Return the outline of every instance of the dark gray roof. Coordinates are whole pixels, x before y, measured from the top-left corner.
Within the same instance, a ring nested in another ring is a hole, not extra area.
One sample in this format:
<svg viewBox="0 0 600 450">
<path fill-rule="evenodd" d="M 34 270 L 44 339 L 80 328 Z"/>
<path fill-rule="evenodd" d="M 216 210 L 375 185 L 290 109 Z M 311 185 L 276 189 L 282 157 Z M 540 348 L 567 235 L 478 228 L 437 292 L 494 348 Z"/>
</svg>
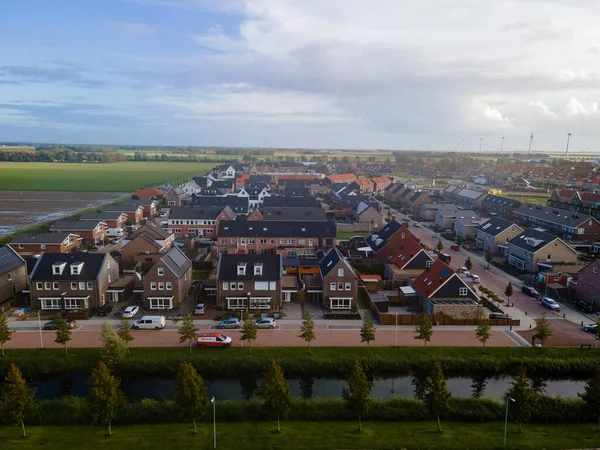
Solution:
<svg viewBox="0 0 600 450">
<path fill-rule="evenodd" d="M 386 245 L 389 238 L 402 228 L 402 224 L 401 224 L 395 220 L 392 220 L 379 230 L 374 232 L 369 236 L 367 237 L 366 242 L 371 248 L 375 253 L 382 249 Z"/>
<path fill-rule="evenodd" d="M 524 231 L 509 241 L 509 244 L 511 244 L 531 252 L 535 252 L 557 239 L 559 239 L 554 235 L 533 229 L 529 229 Z"/>
<path fill-rule="evenodd" d="M 218 188 L 214 187 L 204 187 L 195 195 L 216 196 L 222 196 L 226 195 L 224 191 Z"/>
<path fill-rule="evenodd" d="M 331 221 L 323 222 L 293 221 L 220 221 L 217 237 L 292 237 L 335 238 L 336 234 L 336 223 Z"/>
<path fill-rule="evenodd" d="M 572 227 L 578 227 L 585 222 L 591 219 L 596 220 L 592 216 L 572 211 L 559 209 L 547 206 L 531 204 L 525 204 L 512 211 L 517 216 L 522 215 L 529 216 L 557 224 Z"/>
<path fill-rule="evenodd" d="M 63 242 L 71 233 L 63 232 L 65 233 L 50 233 L 32 234 L 28 233 L 20 234 L 14 237 L 11 242 L 15 244 L 30 244 L 34 243 L 47 244 L 59 244 Z"/>
<path fill-rule="evenodd" d="M 507 208 L 515 208 L 520 206 L 521 202 L 517 201 L 517 200 L 505 197 L 488 194 L 484 200 L 483 199 L 483 204 L 492 204 L 500 206 Z"/>
<path fill-rule="evenodd" d="M 104 208 L 104 213 L 111 212 L 119 212 L 123 213 L 130 212 L 134 211 L 133 212 L 137 211 L 140 207 L 144 207 L 141 205 L 136 205 L 125 203 L 126 204 L 118 203 L 120 204 L 106 205 Z"/>
<path fill-rule="evenodd" d="M 282 262 L 281 255 L 246 255 L 222 254 L 219 259 L 217 273 L 217 277 L 219 281 L 223 280 L 258 281 L 275 281 L 281 279 L 282 269 Z M 245 275 L 238 275 L 238 263 L 246 263 Z M 254 264 L 262 264 L 262 275 L 254 275 Z M 246 295 L 244 291 L 242 295 Z"/>
<path fill-rule="evenodd" d="M 477 229 L 477 231 L 480 231 L 492 236 L 496 236 L 515 224 L 514 223 L 504 219 L 496 217 L 493 217 L 486 222 L 480 225 Z"/>
<path fill-rule="evenodd" d="M 203 187 L 207 186 L 207 177 L 205 176 L 201 176 L 203 177 L 193 177 L 192 179 L 198 186 Z"/>
<path fill-rule="evenodd" d="M 157 203 L 157 201 L 155 200 L 141 200 L 129 199 L 119 203 L 119 205 L 126 206 L 151 206 L 152 203 Z"/>
<path fill-rule="evenodd" d="M 225 180 L 221 180 L 213 181 L 211 185 L 211 188 L 227 189 L 232 189 L 235 181 L 232 177 L 232 179 Z"/>
<path fill-rule="evenodd" d="M 178 247 L 174 246 L 161 258 L 162 262 L 180 279 L 187 271 L 191 267 L 192 263 L 182 251 Z"/>
<path fill-rule="evenodd" d="M 478 191 L 470 189 L 462 189 L 458 192 L 457 197 L 463 197 L 475 200 L 486 194 L 485 192 Z"/>
<path fill-rule="evenodd" d="M 51 225 L 50 230 L 59 230 L 78 231 L 82 230 L 86 231 L 90 231 L 94 229 L 102 219 L 93 220 L 85 221 L 58 221 Z"/>
<path fill-rule="evenodd" d="M 126 214 L 122 211 L 105 211 L 99 212 L 95 211 L 93 212 L 88 212 L 83 214 L 80 218 L 81 221 L 85 221 L 94 220 L 98 221 L 109 220 L 117 220 L 122 214 Z"/>
<path fill-rule="evenodd" d="M 323 259 L 319 262 L 319 266 L 322 277 L 326 277 L 340 261 L 343 261 L 349 271 L 356 276 L 352 268 L 344 257 L 339 251 L 336 246 L 327 253 Z"/>
<path fill-rule="evenodd" d="M 40 280 L 51 280 L 60 281 L 58 280 L 88 281 L 95 280 L 101 271 L 105 258 L 111 256 L 101 253 L 76 252 L 67 254 L 53 253 L 43 253 L 30 276 L 33 281 Z M 54 275 L 52 267 L 54 263 L 66 262 L 66 266 L 61 275 Z M 70 265 L 75 263 L 83 263 L 83 267 L 79 275 L 72 275 L 70 269 Z"/>
<path fill-rule="evenodd" d="M 319 265 L 319 260 L 316 258 L 300 258 L 286 257 L 281 259 L 284 266 L 292 266 L 313 267 Z"/>
<path fill-rule="evenodd" d="M 421 195 L 426 195 L 426 193 L 418 191 L 419 192 L 415 192 L 409 200 L 409 201 L 413 202 L 418 199 Z"/>
<path fill-rule="evenodd" d="M 15 269 L 24 265 L 24 261 L 9 245 L 0 248 L 0 274 L 4 274 Z"/>
<path fill-rule="evenodd" d="M 264 198 L 264 207 L 300 207 L 317 206 L 317 202 L 315 197 L 311 196 L 300 197 L 278 196 L 269 196 Z"/>
<path fill-rule="evenodd" d="M 265 220 L 292 221 L 298 220 L 311 221 L 327 221 L 325 210 L 319 207 L 298 207 L 294 208 L 290 207 L 284 207 L 280 208 L 272 207 L 266 207 L 259 210 Z"/>
<path fill-rule="evenodd" d="M 411 189 L 407 189 L 399 195 L 401 196 L 399 197 L 405 198 L 412 195 L 415 192 Z"/>
<path fill-rule="evenodd" d="M 191 200 L 192 206 L 205 207 L 218 207 L 222 208 L 228 205 L 236 214 L 243 214 L 247 213 L 249 206 L 249 199 L 246 197 L 238 197 L 235 195 L 227 195 L 222 197 L 214 196 L 202 196 L 192 195 Z"/>
<path fill-rule="evenodd" d="M 217 208 L 207 208 L 195 206 L 189 207 L 172 207 L 169 214 L 168 219 L 190 219 L 213 220 L 218 216 L 225 207 Z"/>
</svg>

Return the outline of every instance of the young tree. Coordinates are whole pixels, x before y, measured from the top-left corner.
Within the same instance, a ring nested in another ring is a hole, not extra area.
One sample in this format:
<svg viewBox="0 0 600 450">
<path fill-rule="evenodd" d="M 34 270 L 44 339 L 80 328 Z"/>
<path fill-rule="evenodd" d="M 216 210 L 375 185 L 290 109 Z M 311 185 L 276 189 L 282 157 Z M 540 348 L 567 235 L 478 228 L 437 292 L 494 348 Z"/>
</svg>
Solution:
<svg viewBox="0 0 600 450">
<path fill-rule="evenodd" d="M 311 341 L 315 340 L 316 338 L 314 330 L 314 322 L 312 316 L 306 308 L 304 314 L 305 317 L 301 325 L 299 337 L 303 339 L 308 345 L 309 354 L 310 352 L 310 345 Z"/>
<path fill-rule="evenodd" d="M 369 350 L 370 349 L 369 345 L 371 341 L 375 341 L 375 330 L 376 332 L 375 326 L 370 316 L 369 311 L 367 311 L 364 317 L 362 326 L 360 330 L 361 342 L 362 343 L 366 342 Z"/>
<path fill-rule="evenodd" d="M 240 334 L 240 340 L 244 341 L 248 341 L 249 345 L 250 353 L 251 351 L 251 344 L 257 337 L 257 327 L 254 321 L 250 318 L 246 318 L 243 323 Z"/>
<path fill-rule="evenodd" d="M 284 374 L 280 366 L 273 360 L 265 375 L 263 382 L 259 386 L 257 390 L 258 397 L 262 400 L 261 409 L 269 419 L 277 420 L 277 432 L 280 432 L 280 421 L 286 419 L 291 408 L 292 398 L 291 391 L 285 379 Z"/>
<path fill-rule="evenodd" d="M 590 416 L 596 417 L 597 421 L 597 431 L 600 431 L 600 366 L 596 366 L 594 376 L 586 382 L 583 393 L 579 393 L 578 396 L 584 401 L 587 412 Z"/>
<path fill-rule="evenodd" d="M 471 270 L 473 266 L 472 262 L 469 256 L 465 262 L 465 266 L 469 272 Z"/>
<path fill-rule="evenodd" d="M 446 381 L 442 370 L 440 364 L 436 362 L 433 367 L 430 384 L 429 382 L 425 399 L 428 408 L 431 413 L 436 416 L 438 424 L 438 428 L 441 433 L 443 431 L 440 420 L 440 417 L 448 413 L 450 409 L 449 401 L 450 401 L 451 394 L 448 390 Z"/>
<path fill-rule="evenodd" d="M 419 322 L 415 328 L 416 335 L 413 339 L 423 340 L 426 348 L 427 344 L 431 339 L 433 332 L 432 322 L 426 314 L 422 314 Z"/>
<path fill-rule="evenodd" d="M 127 350 L 125 343 L 112 328 L 109 323 L 105 322 L 102 324 L 101 335 L 101 339 L 103 344 L 101 352 L 102 359 L 109 368 L 113 369 L 124 356 Z"/>
<path fill-rule="evenodd" d="M 180 364 L 175 384 L 175 401 L 181 413 L 182 417 L 187 418 L 191 417 L 193 422 L 194 434 L 197 434 L 196 417 L 204 416 L 209 401 L 206 395 L 208 390 L 204 385 L 204 380 L 197 372 L 195 368 L 188 361 Z"/>
<path fill-rule="evenodd" d="M 508 285 L 507 285 L 504 293 L 507 298 L 507 302 L 510 303 L 510 298 L 513 294 L 513 287 L 511 282 L 509 282 Z"/>
<path fill-rule="evenodd" d="M 442 239 L 439 239 L 437 244 L 436 249 L 440 252 L 442 252 L 444 248 L 444 246 L 441 240 Z"/>
<path fill-rule="evenodd" d="M 519 432 L 522 433 L 522 423 L 529 421 L 537 399 L 537 395 L 530 385 L 530 381 L 526 375 L 526 371 L 523 367 L 520 372 L 519 375 L 514 378 L 509 389 L 506 394 L 515 401 L 511 403 L 509 410 L 514 420 L 516 420 L 519 424 Z"/>
<path fill-rule="evenodd" d="M 61 313 L 57 314 L 55 319 L 56 327 L 56 337 L 55 342 L 58 344 L 64 345 L 65 351 L 68 356 L 67 344 L 71 339 L 71 330 L 65 320 L 63 319 Z"/>
<path fill-rule="evenodd" d="M 485 352 L 485 345 L 487 341 L 491 336 L 491 327 L 487 321 L 484 312 L 480 311 L 479 319 L 479 323 L 476 332 L 476 336 L 478 340 L 482 343 L 483 349 L 484 354 Z"/>
<path fill-rule="evenodd" d="M 552 333 L 550 329 L 548 321 L 546 318 L 545 314 L 535 319 L 536 327 L 536 332 L 533 337 L 534 340 L 539 340 L 542 346 L 542 351 L 546 344 L 548 338 L 552 336 Z"/>
<path fill-rule="evenodd" d="M 6 316 L 0 314 L 0 344 L 2 357 L 6 356 L 5 355 L 4 350 L 4 344 L 11 340 L 11 336 L 15 332 L 8 329 L 8 322 Z"/>
<path fill-rule="evenodd" d="M 459 235 L 456 236 L 456 241 L 457 245 L 462 246 L 463 242 L 464 244 L 464 240 L 463 236 Z"/>
<path fill-rule="evenodd" d="M 493 259 L 493 255 L 491 251 L 492 250 L 488 250 L 485 254 L 485 259 L 487 263 L 487 268 L 488 270 Z"/>
<path fill-rule="evenodd" d="M 128 355 L 130 355 L 129 343 L 134 340 L 134 339 L 131 333 L 131 325 L 128 319 L 124 317 L 122 317 L 119 323 L 117 334 L 125 344 L 127 348 Z"/>
<path fill-rule="evenodd" d="M 112 436 L 112 422 L 116 416 L 117 410 L 126 403 L 125 396 L 119 388 L 120 384 L 120 380 L 111 374 L 110 370 L 102 361 L 98 361 L 97 367 L 92 370 L 88 382 L 90 393 L 88 399 L 92 413 L 94 422 L 108 426 L 108 435 Z"/>
<path fill-rule="evenodd" d="M 348 389 L 344 388 L 342 392 L 342 397 L 351 413 L 356 415 L 358 422 L 358 430 L 362 432 L 362 427 L 361 418 L 370 411 L 372 404 L 372 400 L 370 394 L 371 384 L 359 363 L 356 361 L 349 378 L 347 381 L 348 385 Z"/>
<path fill-rule="evenodd" d="M 27 437 L 24 423 L 25 419 L 34 415 L 38 408 L 34 398 L 36 389 L 28 388 L 26 382 L 17 366 L 12 363 L 5 378 L 2 390 L 2 401 L 0 404 L 1 411 L 6 420 L 22 427 L 23 437 Z"/>
<path fill-rule="evenodd" d="M 183 316 L 182 326 L 179 328 L 178 332 L 180 336 L 180 343 L 187 341 L 189 342 L 189 349 L 190 355 L 192 352 L 192 345 L 197 339 L 197 334 L 198 328 L 196 328 L 193 319 L 192 314 L 189 312 Z"/>
</svg>

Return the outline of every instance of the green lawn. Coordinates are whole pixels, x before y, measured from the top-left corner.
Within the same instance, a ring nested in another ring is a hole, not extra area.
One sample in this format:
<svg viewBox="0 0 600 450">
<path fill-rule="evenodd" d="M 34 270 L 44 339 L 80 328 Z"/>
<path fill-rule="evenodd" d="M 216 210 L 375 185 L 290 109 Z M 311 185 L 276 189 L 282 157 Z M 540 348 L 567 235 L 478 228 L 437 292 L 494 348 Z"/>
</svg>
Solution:
<svg viewBox="0 0 600 450">
<path fill-rule="evenodd" d="M 362 231 L 353 232 L 349 232 L 337 231 L 336 236 L 337 239 L 349 239 L 352 237 L 357 236 L 361 236 L 366 237 L 370 235 L 370 233 L 366 231 L 360 232 Z"/>
<path fill-rule="evenodd" d="M 395 448 L 420 449 L 502 449 L 503 422 L 479 423 L 443 423 L 444 433 L 437 432 L 437 423 L 431 422 L 408 422 L 363 423 L 363 431 L 359 433 L 355 422 L 298 422 L 282 423 L 282 433 L 276 433 L 274 423 L 249 422 L 239 423 L 217 423 L 217 449 L 258 449 L 391 449 Z M 108 437 L 105 427 L 59 426 L 29 427 L 27 439 L 20 438 L 20 426 L 0 426 L 0 437 L 3 449 L 20 449 L 38 448 L 63 450 L 67 448 L 114 449 L 154 449 L 213 448 L 212 423 L 202 422 L 197 434 L 193 434 L 191 424 L 152 424 L 121 427 L 114 423 L 112 437 Z M 546 425 L 525 423 L 523 433 L 519 435 L 517 425 L 510 423 L 508 432 L 506 448 L 532 449 L 591 448 L 600 446 L 600 433 L 596 432 L 594 424 Z"/>
<path fill-rule="evenodd" d="M 522 195 L 516 193 L 506 194 L 505 196 L 519 201 L 524 204 L 526 203 L 530 203 L 542 205 L 547 205 L 547 201 L 550 197 L 548 194 L 548 196 Z"/>
<path fill-rule="evenodd" d="M 165 183 L 180 183 L 188 180 L 193 176 L 201 176 L 216 165 L 212 163 L 130 162 L 108 164 L 42 163 L 12 163 L 0 164 L 0 190 L 81 191 L 108 192 L 129 192 L 141 187 L 155 186 Z"/>
</svg>

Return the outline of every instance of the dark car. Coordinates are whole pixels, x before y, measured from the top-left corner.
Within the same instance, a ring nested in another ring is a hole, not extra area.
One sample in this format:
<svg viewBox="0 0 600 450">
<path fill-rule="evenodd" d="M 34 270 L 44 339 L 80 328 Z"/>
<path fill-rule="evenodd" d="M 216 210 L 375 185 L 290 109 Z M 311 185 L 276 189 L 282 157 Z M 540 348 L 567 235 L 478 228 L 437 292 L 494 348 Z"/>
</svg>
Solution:
<svg viewBox="0 0 600 450">
<path fill-rule="evenodd" d="M 584 331 L 587 332 L 596 333 L 597 331 L 597 324 L 588 324 L 583 327 Z"/>
<path fill-rule="evenodd" d="M 110 304 L 105 304 L 98 310 L 97 315 L 100 316 L 108 316 L 112 311 L 114 307 Z"/>
<path fill-rule="evenodd" d="M 593 312 L 593 308 L 592 305 L 584 301 L 576 301 L 574 304 L 575 308 L 580 310 L 583 312 L 589 313 Z"/>
<path fill-rule="evenodd" d="M 503 319 L 505 320 L 513 318 L 508 314 L 502 313 L 491 313 L 489 316 L 490 319 Z"/>
<path fill-rule="evenodd" d="M 537 291 L 537 290 L 532 287 L 528 286 L 522 286 L 521 291 L 522 289 L 522 292 L 530 296 L 531 297 L 538 297 L 539 295 Z"/>
<path fill-rule="evenodd" d="M 56 330 L 57 326 L 56 321 L 53 320 L 44 324 L 43 329 L 46 330 Z M 73 329 L 76 325 L 76 322 L 71 320 L 66 319 L 65 322 L 69 328 Z"/>
</svg>

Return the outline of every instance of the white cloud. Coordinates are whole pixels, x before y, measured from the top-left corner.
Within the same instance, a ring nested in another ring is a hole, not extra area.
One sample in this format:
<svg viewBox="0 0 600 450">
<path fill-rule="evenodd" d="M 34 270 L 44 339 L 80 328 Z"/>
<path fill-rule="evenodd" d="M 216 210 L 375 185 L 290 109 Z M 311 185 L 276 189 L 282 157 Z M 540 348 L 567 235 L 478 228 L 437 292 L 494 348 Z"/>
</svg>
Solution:
<svg viewBox="0 0 600 450">
<path fill-rule="evenodd" d="M 118 22 L 112 21 L 107 24 L 119 34 L 127 36 L 144 37 L 149 36 L 155 34 L 156 30 L 151 26 L 147 24 L 142 23 L 124 22 Z"/>
<path fill-rule="evenodd" d="M 598 102 L 592 102 L 582 103 L 578 100 L 574 98 L 570 98 L 565 108 L 565 112 L 567 116 L 576 116 L 598 114 Z"/>
<path fill-rule="evenodd" d="M 541 118 L 545 119 L 550 118 L 555 118 L 558 116 L 542 101 L 530 101 L 528 105 L 531 111 L 536 115 Z"/>
</svg>

